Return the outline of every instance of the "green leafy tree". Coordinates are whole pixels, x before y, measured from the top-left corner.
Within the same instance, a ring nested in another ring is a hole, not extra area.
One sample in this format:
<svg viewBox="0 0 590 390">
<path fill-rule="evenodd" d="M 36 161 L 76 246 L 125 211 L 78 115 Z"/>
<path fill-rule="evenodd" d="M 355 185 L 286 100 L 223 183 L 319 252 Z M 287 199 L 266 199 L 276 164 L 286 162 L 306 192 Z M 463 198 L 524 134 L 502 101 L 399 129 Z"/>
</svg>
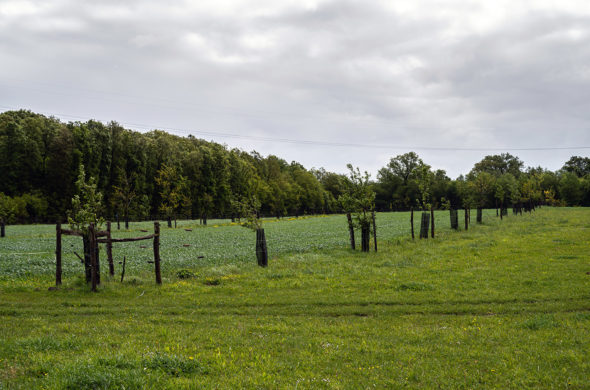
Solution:
<svg viewBox="0 0 590 390">
<path fill-rule="evenodd" d="M 161 203 L 159 209 L 162 214 L 167 217 L 168 223 L 168 227 L 171 227 L 171 220 L 172 216 L 176 217 L 176 213 L 185 211 L 190 207 L 191 201 L 188 194 L 189 192 L 188 182 L 186 178 L 178 173 L 178 171 L 174 166 L 163 165 L 161 169 L 159 170 L 155 180 L 160 189 Z"/>
<path fill-rule="evenodd" d="M 519 199 L 520 195 L 518 183 L 515 177 L 511 173 L 506 173 L 497 178 L 495 188 L 494 194 L 500 205 L 502 209 L 506 208 L 509 204 Z"/>
<path fill-rule="evenodd" d="M 85 170 L 83 165 L 79 165 L 78 179 L 75 184 L 77 191 L 76 195 L 72 198 L 72 208 L 68 214 L 68 221 L 72 229 L 87 234 L 90 223 L 94 223 L 98 230 L 105 220 L 100 216 L 102 209 L 102 201 L 103 197 L 102 193 L 97 190 L 96 178 L 90 177 L 87 182 L 85 175 Z"/>
<path fill-rule="evenodd" d="M 590 174 L 590 158 L 577 156 L 572 156 L 564 165 L 562 168 L 564 171 L 573 173 L 580 178 Z"/>
<path fill-rule="evenodd" d="M 478 172 L 469 179 L 468 184 L 468 191 L 472 193 L 473 203 L 479 208 L 483 208 L 486 204 L 487 201 L 493 194 L 495 182 L 495 177 L 489 173 L 484 171 L 480 171 L 482 172 Z"/>
<path fill-rule="evenodd" d="M 432 205 L 432 186 L 434 179 L 434 173 L 430 170 L 430 166 L 426 164 L 422 163 L 416 169 L 416 182 L 417 182 L 420 195 L 418 202 L 421 206 L 423 211 L 426 211 L 430 209 Z"/>
<path fill-rule="evenodd" d="M 8 196 L 3 193 L 0 193 L 0 223 L 5 223 L 9 224 L 14 222 L 18 213 L 18 206 L 16 202 L 12 198 Z"/>
<path fill-rule="evenodd" d="M 129 179 L 127 173 L 122 169 L 119 174 L 119 185 L 113 186 L 114 192 L 112 200 L 114 204 L 116 209 L 122 210 L 123 212 L 125 223 L 125 229 L 129 229 L 129 221 L 130 213 L 133 207 L 135 201 L 137 197 L 137 194 L 132 183 L 133 183 L 133 179 Z"/>
<path fill-rule="evenodd" d="M 370 236 L 371 232 L 372 214 L 374 210 L 375 193 L 370 182 L 370 176 L 366 171 L 362 175 L 358 167 L 356 169 L 350 164 L 348 164 L 349 176 L 345 193 L 339 197 L 339 201 L 346 212 L 352 213 L 354 222 L 361 230 L 362 247 L 363 251 L 368 251 Z"/>
<path fill-rule="evenodd" d="M 522 172 L 522 168 L 524 164 L 519 158 L 507 153 L 503 153 L 499 155 L 490 155 L 485 157 L 479 162 L 474 165 L 474 167 L 470 173 L 487 172 L 497 177 L 508 173 L 517 178 Z"/>
<path fill-rule="evenodd" d="M 104 221 L 100 214 L 102 210 L 102 193 L 97 190 L 97 184 L 95 178 L 91 177 L 86 181 L 84 166 L 80 164 L 79 168 L 78 179 L 75 184 L 77 191 L 72 200 L 72 208 L 68 214 L 68 221 L 72 230 L 80 231 L 82 233 L 84 248 L 84 264 L 85 268 L 86 282 L 91 282 L 91 252 L 92 250 L 90 236 L 90 225 L 94 224 L 96 230 L 99 230 Z M 99 256 L 98 245 L 94 247 L 97 264 L 99 264 Z M 100 265 L 96 272 L 99 278 L 97 283 L 100 283 Z"/>
<path fill-rule="evenodd" d="M 561 177 L 559 181 L 559 191 L 561 199 L 569 206 L 575 206 L 579 205 L 581 200 L 583 196 L 582 191 L 580 180 L 575 173 L 571 172 L 565 172 Z"/>
</svg>

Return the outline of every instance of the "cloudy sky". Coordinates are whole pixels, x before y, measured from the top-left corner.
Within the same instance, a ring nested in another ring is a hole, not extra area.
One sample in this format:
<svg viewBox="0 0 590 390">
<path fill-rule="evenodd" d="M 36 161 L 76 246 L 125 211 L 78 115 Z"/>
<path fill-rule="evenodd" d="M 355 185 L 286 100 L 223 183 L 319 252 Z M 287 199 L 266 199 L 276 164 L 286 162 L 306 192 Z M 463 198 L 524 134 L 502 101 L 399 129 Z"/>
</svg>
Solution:
<svg viewBox="0 0 590 390">
<path fill-rule="evenodd" d="M 445 169 L 452 178 L 467 171 L 485 155 L 507 151 L 520 157 L 527 165 L 558 169 L 572 155 L 590 156 L 590 4 L 587 0 L 531 1 L 510 0 L 336 1 L 304 0 L 95 1 L 65 0 L 44 1 L 0 0 L 0 110 L 28 109 L 68 121 L 94 119 L 119 122 L 126 127 L 144 131 L 159 128 L 180 135 L 191 135 L 300 162 L 308 168 L 320 167 L 343 173 L 348 162 L 374 173 L 392 157 L 413 150 L 435 168 Z"/>
</svg>

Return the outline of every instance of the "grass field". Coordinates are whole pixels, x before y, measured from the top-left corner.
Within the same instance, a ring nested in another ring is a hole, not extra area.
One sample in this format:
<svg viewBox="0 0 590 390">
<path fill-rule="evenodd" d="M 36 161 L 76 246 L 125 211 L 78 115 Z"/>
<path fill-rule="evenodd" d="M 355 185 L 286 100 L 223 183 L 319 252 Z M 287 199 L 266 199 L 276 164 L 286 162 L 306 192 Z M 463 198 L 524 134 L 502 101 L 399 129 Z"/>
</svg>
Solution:
<svg viewBox="0 0 590 390">
<path fill-rule="evenodd" d="M 114 247 L 116 260 L 125 255 L 132 266 L 128 269 L 125 284 L 107 280 L 97 293 L 91 293 L 81 281 L 81 266 L 71 251 L 80 250 L 76 239 L 66 244 L 64 287 L 51 292 L 55 226 L 10 226 L 0 244 L 0 388 L 61 388 L 72 389 L 115 388 L 287 388 L 291 389 L 430 388 L 590 388 L 590 214 L 590 209 L 542 209 L 532 213 L 499 220 L 489 211 L 482 226 L 473 224 L 468 232 L 448 229 L 448 213 L 437 213 L 437 238 L 412 242 L 408 237 L 408 213 L 378 214 L 379 252 L 365 254 L 348 250 L 345 218 L 338 216 L 265 223 L 271 260 L 266 270 L 255 266 L 254 233 L 238 226 L 194 227 L 192 233 L 182 229 L 163 229 L 162 250 L 164 285 L 156 287 L 148 260 L 152 253 L 135 242 Z M 178 269 L 187 269 L 196 276 L 185 279 L 177 277 Z M 133 225 L 134 229 L 149 228 L 149 224 Z M 115 235 L 138 235 L 138 230 Z"/>
</svg>

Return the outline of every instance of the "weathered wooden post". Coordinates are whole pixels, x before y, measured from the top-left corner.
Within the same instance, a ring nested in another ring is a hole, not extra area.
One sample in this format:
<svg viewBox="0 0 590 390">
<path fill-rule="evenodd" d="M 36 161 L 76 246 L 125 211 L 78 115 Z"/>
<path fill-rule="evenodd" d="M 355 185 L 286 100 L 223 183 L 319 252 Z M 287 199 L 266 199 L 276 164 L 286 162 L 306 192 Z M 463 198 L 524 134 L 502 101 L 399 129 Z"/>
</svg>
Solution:
<svg viewBox="0 0 590 390">
<path fill-rule="evenodd" d="M 355 250 L 355 242 L 354 227 L 352 219 L 351 213 L 347 213 L 347 218 L 349 230 L 349 234 L 351 249 L 354 250 Z"/>
<path fill-rule="evenodd" d="M 374 241 L 374 249 L 376 253 L 377 251 L 377 241 L 376 222 L 376 218 L 375 213 L 376 212 L 372 211 L 372 221 L 373 225 Z"/>
<path fill-rule="evenodd" d="M 421 217 L 420 235 L 420 239 L 428 239 L 429 233 L 429 231 L 430 213 L 426 211 L 423 211 Z"/>
<path fill-rule="evenodd" d="M 107 236 L 106 249 L 107 259 L 109 266 L 109 273 L 112 277 L 115 274 L 112 253 L 112 243 L 111 238 L 112 240 L 111 231 L 111 223 L 112 222 L 108 221 L 106 222 Z"/>
<path fill-rule="evenodd" d="M 264 229 L 258 228 L 256 231 L 256 253 L 258 265 L 265 268 L 268 264 L 268 257 L 266 241 Z"/>
<path fill-rule="evenodd" d="M 0 237 L 5 237 L 5 223 L 4 219 L 0 219 Z"/>
<path fill-rule="evenodd" d="M 98 266 L 97 261 L 96 252 L 95 248 L 98 246 L 96 240 L 96 235 L 94 223 L 90 223 L 89 230 L 89 239 L 90 255 L 91 277 L 91 288 L 93 292 L 97 292 L 97 286 L 99 282 L 98 279 Z"/>
<path fill-rule="evenodd" d="M 159 251 L 160 243 L 160 229 L 159 222 L 155 221 L 154 224 L 154 232 L 153 247 L 154 257 L 156 284 L 160 285 L 162 284 L 161 276 L 160 261 L 160 255 Z"/>
<path fill-rule="evenodd" d="M 62 238 L 61 223 L 58 222 L 56 225 L 56 252 L 55 250 L 56 258 L 56 286 L 62 285 Z"/>
<path fill-rule="evenodd" d="M 458 230 L 458 210 L 454 209 L 450 209 L 450 220 L 451 228 L 455 230 Z"/>
<path fill-rule="evenodd" d="M 483 214 L 482 207 L 478 207 L 477 210 L 477 223 L 482 224 L 482 218 Z"/>
<path fill-rule="evenodd" d="M 415 239 L 414 228 L 414 211 L 412 206 L 411 208 L 410 222 L 411 228 L 411 235 L 413 241 Z"/>
<path fill-rule="evenodd" d="M 431 238 L 434 238 L 435 236 L 435 227 L 434 210 L 432 205 L 431 208 L 430 212 L 431 218 Z"/>
</svg>

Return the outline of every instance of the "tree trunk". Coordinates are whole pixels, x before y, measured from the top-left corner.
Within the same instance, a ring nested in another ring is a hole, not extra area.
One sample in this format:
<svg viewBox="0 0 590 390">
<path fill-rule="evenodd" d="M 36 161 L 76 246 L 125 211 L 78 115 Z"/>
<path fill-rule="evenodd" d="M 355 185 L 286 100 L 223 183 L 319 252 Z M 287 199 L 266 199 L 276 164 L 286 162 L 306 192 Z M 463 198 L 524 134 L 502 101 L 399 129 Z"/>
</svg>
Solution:
<svg viewBox="0 0 590 390">
<path fill-rule="evenodd" d="M 172 224 L 171 217 L 169 216 L 167 216 L 167 224 L 168 228 L 172 228 Z"/>
<path fill-rule="evenodd" d="M 83 255 L 84 259 L 85 277 L 86 283 L 90 283 L 91 281 L 91 266 L 90 243 L 90 237 L 88 233 L 85 233 L 82 238 L 83 240 Z"/>
<path fill-rule="evenodd" d="M 364 224 L 361 228 L 361 251 L 364 252 L 369 252 L 370 240 L 370 225 L 367 224 L 366 227 Z"/>
<path fill-rule="evenodd" d="M 127 213 L 125 216 L 125 229 L 128 230 L 129 228 L 129 217 Z"/>
<path fill-rule="evenodd" d="M 93 223 L 91 223 L 89 229 L 89 237 L 90 257 L 91 279 L 91 288 L 93 292 L 97 292 L 97 287 L 100 283 L 100 269 L 98 257 L 98 244 L 96 240 L 96 233 L 95 228 Z"/>
<path fill-rule="evenodd" d="M 92 247 L 92 243 L 91 238 L 89 233 L 87 233 L 83 236 L 84 256 L 85 276 L 87 284 L 88 283 L 92 282 L 92 271 L 93 266 L 92 262 L 95 261 L 96 263 L 96 283 L 100 285 L 100 267 L 99 250 L 98 245 L 95 240 L 94 249 L 94 253 L 93 257 L 91 251 Z"/>
<path fill-rule="evenodd" d="M 119 215 L 120 214 L 116 213 L 117 227 L 118 230 L 120 230 L 120 224 Z"/>
<path fill-rule="evenodd" d="M 458 230 L 458 210 L 454 209 L 450 209 L 450 220 L 451 228 L 455 230 Z"/>
<path fill-rule="evenodd" d="M 430 216 L 429 212 L 422 212 L 421 218 L 420 235 L 420 239 L 428 239 L 429 234 L 429 230 Z"/>
<path fill-rule="evenodd" d="M 5 237 L 5 223 L 3 219 L 1 220 L 0 221 L 0 237 Z"/>
<path fill-rule="evenodd" d="M 482 224 L 482 209 L 483 208 L 479 207 L 477 209 L 477 223 Z"/>
<path fill-rule="evenodd" d="M 347 213 L 347 218 L 349 231 L 349 235 L 351 248 L 353 250 L 355 250 L 355 239 L 354 228 L 351 215 L 350 213 Z"/>
<path fill-rule="evenodd" d="M 264 229 L 257 229 L 256 232 L 257 236 L 256 237 L 256 250 L 257 262 L 259 266 L 264 267 L 268 266 L 268 256 L 265 236 Z"/>
</svg>

